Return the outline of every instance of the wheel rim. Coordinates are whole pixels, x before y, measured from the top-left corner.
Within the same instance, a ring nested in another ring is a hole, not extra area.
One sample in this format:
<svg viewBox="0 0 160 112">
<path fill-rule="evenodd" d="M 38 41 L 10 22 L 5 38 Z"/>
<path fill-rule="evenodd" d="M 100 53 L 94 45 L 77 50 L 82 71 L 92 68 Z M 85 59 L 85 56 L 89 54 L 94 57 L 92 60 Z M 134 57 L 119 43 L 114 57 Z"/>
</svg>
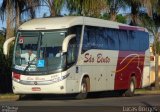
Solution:
<svg viewBox="0 0 160 112">
<path fill-rule="evenodd" d="M 82 93 L 86 93 L 87 91 L 87 87 L 85 83 L 82 83 L 81 90 Z"/>
<path fill-rule="evenodd" d="M 130 85 L 130 88 L 131 92 L 134 92 L 135 87 L 133 81 L 132 81 Z"/>
</svg>

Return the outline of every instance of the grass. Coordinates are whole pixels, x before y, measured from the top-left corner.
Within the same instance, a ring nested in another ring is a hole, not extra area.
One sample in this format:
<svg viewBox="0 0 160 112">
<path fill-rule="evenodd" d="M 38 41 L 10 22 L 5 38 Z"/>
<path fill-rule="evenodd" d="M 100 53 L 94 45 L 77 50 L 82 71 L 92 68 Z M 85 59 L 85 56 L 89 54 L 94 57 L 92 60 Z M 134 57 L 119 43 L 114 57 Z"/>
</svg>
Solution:
<svg viewBox="0 0 160 112">
<path fill-rule="evenodd" d="M 143 89 L 139 89 L 135 91 L 135 94 L 154 94 L 152 95 L 160 94 L 160 90 L 155 90 Z"/>
<path fill-rule="evenodd" d="M 11 93 L 9 94 L 0 94 L 0 100 L 9 99 L 18 99 L 19 97 L 19 95 L 16 95 Z"/>
</svg>

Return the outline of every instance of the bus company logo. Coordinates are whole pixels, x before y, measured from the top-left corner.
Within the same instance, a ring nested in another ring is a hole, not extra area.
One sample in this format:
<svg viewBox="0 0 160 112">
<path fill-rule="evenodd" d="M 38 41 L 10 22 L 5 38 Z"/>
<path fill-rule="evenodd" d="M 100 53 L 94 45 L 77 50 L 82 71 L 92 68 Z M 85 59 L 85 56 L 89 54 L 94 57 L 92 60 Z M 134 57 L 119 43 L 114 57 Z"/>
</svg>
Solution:
<svg viewBox="0 0 160 112">
<path fill-rule="evenodd" d="M 39 84 L 35 81 L 34 84 L 35 85 Z"/>
<path fill-rule="evenodd" d="M 100 53 L 98 53 L 96 58 L 88 53 L 86 53 L 84 57 L 85 57 L 84 62 L 85 63 L 92 63 L 96 62 L 97 63 L 110 63 L 110 59 L 107 55 L 107 57 L 102 57 L 104 56 Z"/>
</svg>

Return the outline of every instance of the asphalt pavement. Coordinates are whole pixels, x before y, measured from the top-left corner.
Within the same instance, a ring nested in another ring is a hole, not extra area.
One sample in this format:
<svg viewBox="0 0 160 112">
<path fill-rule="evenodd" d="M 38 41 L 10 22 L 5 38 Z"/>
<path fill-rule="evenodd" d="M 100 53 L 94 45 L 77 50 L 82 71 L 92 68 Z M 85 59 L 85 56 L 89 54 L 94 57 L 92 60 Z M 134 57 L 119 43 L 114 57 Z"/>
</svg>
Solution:
<svg viewBox="0 0 160 112">
<path fill-rule="evenodd" d="M 160 112 L 160 95 L 136 95 L 133 97 L 121 97 L 112 95 L 110 96 L 106 95 L 108 96 L 103 95 L 101 96 L 97 95 L 89 96 L 89 98 L 82 100 L 77 100 L 70 96 L 66 95 L 45 95 L 42 97 L 38 97 L 41 99 L 37 100 L 36 100 L 31 97 L 26 96 L 20 100 L 1 100 L 0 103 L 1 108 L 0 111 L 3 112 Z"/>
</svg>

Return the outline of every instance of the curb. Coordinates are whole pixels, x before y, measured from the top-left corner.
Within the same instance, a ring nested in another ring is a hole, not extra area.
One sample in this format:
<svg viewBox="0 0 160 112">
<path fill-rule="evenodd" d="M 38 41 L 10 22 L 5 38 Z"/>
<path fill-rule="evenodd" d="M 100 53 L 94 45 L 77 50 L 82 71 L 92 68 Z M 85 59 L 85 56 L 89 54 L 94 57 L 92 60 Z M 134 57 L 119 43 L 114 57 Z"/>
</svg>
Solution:
<svg viewBox="0 0 160 112">
<path fill-rule="evenodd" d="M 136 89 L 135 94 L 144 94 L 149 95 L 147 94 L 152 95 L 160 95 L 160 90 L 137 90 Z"/>
</svg>

